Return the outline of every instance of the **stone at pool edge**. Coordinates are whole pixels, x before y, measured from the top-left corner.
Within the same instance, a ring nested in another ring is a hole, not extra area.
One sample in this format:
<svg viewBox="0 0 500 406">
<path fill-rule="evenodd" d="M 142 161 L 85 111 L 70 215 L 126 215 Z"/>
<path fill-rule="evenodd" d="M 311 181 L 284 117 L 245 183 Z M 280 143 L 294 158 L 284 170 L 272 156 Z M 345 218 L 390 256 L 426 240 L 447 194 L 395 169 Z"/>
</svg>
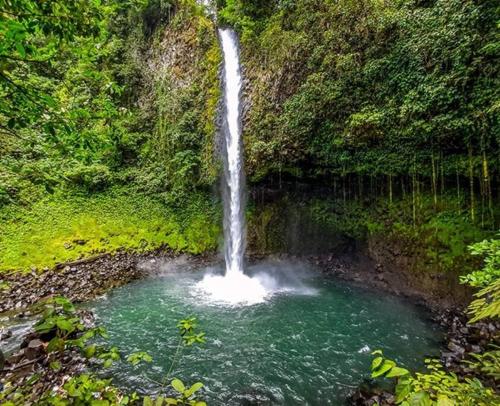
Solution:
<svg viewBox="0 0 500 406">
<path fill-rule="evenodd" d="M 24 353 L 25 357 L 29 360 L 33 360 L 37 358 L 45 353 L 45 347 L 43 342 L 39 339 L 32 339 L 24 349 Z"/>
</svg>

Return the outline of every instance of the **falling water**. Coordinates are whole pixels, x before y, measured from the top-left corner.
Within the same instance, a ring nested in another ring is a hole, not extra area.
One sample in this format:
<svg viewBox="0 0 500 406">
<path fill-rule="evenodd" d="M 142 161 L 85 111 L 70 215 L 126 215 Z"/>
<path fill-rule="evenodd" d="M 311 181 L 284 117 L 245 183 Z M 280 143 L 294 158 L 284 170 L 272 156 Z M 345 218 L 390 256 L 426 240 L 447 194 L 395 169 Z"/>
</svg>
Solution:
<svg viewBox="0 0 500 406">
<path fill-rule="evenodd" d="M 223 191 L 224 201 L 224 229 L 226 274 L 243 273 L 243 259 L 245 244 L 244 232 L 245 228 L 245 221 L 243 209 L 243 194 L 244 182 L 242 162 L 241 117 L 240 97 L 242 82 L 239 59 L 238 44 L 235 32 L 229 29 L 218 29 L 224 57 L 224 74 L 223 78 L 224 90 L 224 114 L 223 131 L 225 146 Z"/>
<path fill-rule="evenodd" d="M 219 36 L 224 57 L 223 82 L 224 97 L 223 102 L 223 120 L 222 131 L 224 138 L 223 158 L 224 162 L 223 192 L 224 208 L 224 246 L 226 267 L 224 276 L 209 274 L 198 284 L 198 288 L 208 295 L 210 299 L 218 303 L 235 304 L 251 304 L 263 302 L 270 293 L 258 277 L 250 277 L 245 275 L 243 266 L 245 246 L 244 187 L 243 160 L 242 148 L 241 97 L 242 79 L 240 67 L 238 41 L 236 34 L 232 29 L 219 29 Z"/>
</svg>

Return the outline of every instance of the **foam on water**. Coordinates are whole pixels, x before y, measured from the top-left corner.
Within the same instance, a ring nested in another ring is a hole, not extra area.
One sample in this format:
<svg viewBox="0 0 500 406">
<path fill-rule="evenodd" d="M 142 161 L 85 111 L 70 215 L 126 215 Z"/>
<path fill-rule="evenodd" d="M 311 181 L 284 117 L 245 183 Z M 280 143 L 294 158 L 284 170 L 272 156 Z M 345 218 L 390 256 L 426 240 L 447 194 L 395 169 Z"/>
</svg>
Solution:
<svg viewBox="0 0 500 406">
<path fill-rule="evenodd" d="M 217 304 L 230 305 L 251 305 L 264 302 L 270 293 L 264 288 L 256 278 L 252 278 L 242 273 L 237 272 L 233 273 L 229 273 L 223 276 L 219 275 L 207 274 L 197 286 L 199 290 L 206 294 L 207 301 Z"/>
<path fill-rule="evenodd" d="M 263 303 L 270 299 L 277 294 L 317 295 L 317 289 L 310 287 L 306 282 L 311 276 L 304 264 L 285 261 L 266 261 L 248 267 L 247 274 L 241 273 L 227 273 L 223 275 L 214 268 L 207 270 L 201 281 L 196 284 L 194 294 L 198 300 L 202 299 L 202 302 L 209 304 L 235 306 L 245 306 Z"/>
</svg>

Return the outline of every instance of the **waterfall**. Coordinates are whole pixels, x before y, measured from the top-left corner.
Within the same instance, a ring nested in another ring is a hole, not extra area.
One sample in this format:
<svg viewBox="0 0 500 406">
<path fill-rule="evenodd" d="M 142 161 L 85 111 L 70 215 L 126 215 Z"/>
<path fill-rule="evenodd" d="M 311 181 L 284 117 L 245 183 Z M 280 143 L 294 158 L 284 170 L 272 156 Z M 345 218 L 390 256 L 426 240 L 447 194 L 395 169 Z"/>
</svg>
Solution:
<svg viewBox="0 0 500 406">
<path fill-rule="evenodd" d="M 236 34 L 232 29 L 219 29 L 219 33 L 224 59 L 223 81 L 224 95 L 223 113 L 224 117 L 222 132 L 224 136 L 224 176 L 223 181 L 224 219 L 224 231 L 226 271 L 227 274 L 243 272 L 243 260 L 245 245 L 245 219 L 243 199 L 244 185 L 242 158 L 241 121 L 241 108 L 240 101 L 242 82 L 240 67 L 238 43 Z"/>
<path fill-rule="evenodd" d="M 224 276 L 208 273 L 197 285 L 197 291 L 207 296 L 212 302 L 234 305 L 246 305 L 264 302 L 269 293 L 262 283 L 259 277 L 249 277 L 244 272 L 245 232 L 246 234 L 244 206 L 244 177 L 241 111 L 241 98 L 242 78 L 240 66 L 238 39 L 236 33 L 229 28 L 218 29 L 224 60 L 222 80 L 223 94 L 222 124 L 224 173 L 222 185 L 222 192 L 224 204 L 224 242 L 225 272 Z"/>
</svg>

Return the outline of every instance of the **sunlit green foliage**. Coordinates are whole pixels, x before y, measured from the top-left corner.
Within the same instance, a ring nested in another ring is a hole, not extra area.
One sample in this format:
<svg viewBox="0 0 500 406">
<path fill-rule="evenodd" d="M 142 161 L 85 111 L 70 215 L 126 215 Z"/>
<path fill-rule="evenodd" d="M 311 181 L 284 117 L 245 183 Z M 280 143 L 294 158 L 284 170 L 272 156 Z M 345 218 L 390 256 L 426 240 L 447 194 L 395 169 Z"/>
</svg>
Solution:
<svg viewBox="0 0 500 406">
<path fill-rule="evenodd" d="M 15 206 L 6 207 L 0 213 L 2 224 L 0 231 L 0 271 L 19 269 L 29 270 L 32 266 L 39 270 L 60 263 L 105 252 L 114 252 L 121 249 L 127 249 L 140 252 L 164 246 L 178 252 L 200 253 L 213 250 L 217 247 L 220 230 L 218 209 L 203 195 L 192 196 L 190 203 L 181 208 L 171 209 L 155 198 L 136 193 L 127 193 L 122 190 L 115 190 L 105 193 L 89 195 L 60 195 L 46 198 L 26 208 Z"/>
<path fill-rule="evenodd" d="M 462 283 L 466 283 L 477 288 L 482 288 L 474 296 L 476 297 L 469 306 L 469 313 L 471 317 L 471 322 L 475 322 L 484 319 L 490 319 L 497 320 L 500 316 L 500 240 L 496 237 L 495 239 L 487 240 L 471 245 L 470 249 L 473 255 L 482 255 L 484 263 L 482 269 L 470 273 L 461 278 Z"/>
<path fill-rule="evenodd" d="M 500 349 L 497 345 L 491 344 L 490 349 L 482 353 L 476 354 L 470 354 L 473 359 L 472 361 L 467 361 L 470 366 L 478 373 L 492 378 L 497 382 L 500 378 Z"/>
<path fill-rule="evenodd" d="M 475 287 L 485 287 L 500 278 L 500 239 L 496 238 L 491 240 L 486 240 L 474 244 L 470 246 L 470 251 L 472 255 L 484 257 L 484 264 L 482 269 L 470 273 L 461 278 L 462 283 L 466 283 Z"/>
<path fill-rule="evenodd" d="M 469 306 L 469 311 L 472 316 L 471 322 L 475 322 L 484 319 L 498 319 L 500 316 L 500 277 L 479 291 L 475 296 L 475 298 Z"/>
</svg>

